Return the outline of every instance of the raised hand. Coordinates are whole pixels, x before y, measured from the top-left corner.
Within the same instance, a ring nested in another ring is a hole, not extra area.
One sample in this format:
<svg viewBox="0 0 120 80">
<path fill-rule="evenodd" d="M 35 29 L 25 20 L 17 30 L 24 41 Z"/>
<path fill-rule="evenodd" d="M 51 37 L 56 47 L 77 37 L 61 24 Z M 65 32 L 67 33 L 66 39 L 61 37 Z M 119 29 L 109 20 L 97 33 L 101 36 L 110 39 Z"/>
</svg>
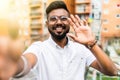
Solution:
<svg viewBox="0 0 120 80">
<path fill-rule="evenodd" d="M 0 32 L 1 30 L 0 35 L 0 80 L 9 80 L 9 78 L 15 74 L 17 69 L 18 61 L 20 61 L 20 58 L 24 49 L 24 46 L 22 38 L 19 36 L 19 25 L 17 21 L 9 19 L 6 18 L 6 19 L 1 20 L 0 23 Z"/>
<path fill-rule="evenodd" d="M 85 20 L 81 20 L 78 15 L 72 16 L 74 15 L 70 15 L 70 19 L 69 17 L 68 20 L 70 24 L 70 27 L 71 25 L 75 32 L 75 35 L 74 35 L 70 33 L 66 34 L 69 36 L 75 41 L 79 43 L 85 44 L 83 45 L 89 44 L 95 41 L 95 37 L 92 32 L 89 26 L 88 25 L 87 21 Z"/>
<path fill-rule="evenodd" d="M 7 37 L 3 36 L 5 37 L 0 36 L 0 80 L 9 80 L 11 76 L 12 77 L 16 72 L 17 68 L 17 63 L 20 57 L 22 52 L 22 48 L 23 48 L 20 41 L 16 40 L 11 40 Z"/>
<path fill-rule="evenodd" d="M 15 63 L 6 57 L 7 56 L 0 55 L 0 80 L 9 80 L 16 72 L 17 68 L 16 67 L 16 63 Z"/>
</svg>

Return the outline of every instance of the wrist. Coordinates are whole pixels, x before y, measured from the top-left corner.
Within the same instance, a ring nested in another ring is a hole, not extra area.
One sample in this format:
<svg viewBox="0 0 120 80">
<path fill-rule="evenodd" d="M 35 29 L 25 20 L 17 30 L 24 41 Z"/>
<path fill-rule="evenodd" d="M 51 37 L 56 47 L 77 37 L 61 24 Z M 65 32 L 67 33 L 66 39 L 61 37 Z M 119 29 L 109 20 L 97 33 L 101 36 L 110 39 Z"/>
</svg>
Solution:
<svg viewBox="0 0 120 80">
<path fill-rule="evenodd" d="M 117 76 L 120 76 L 120 71 L 118 71 L 117 74 Z"/>
<path fill-rule="evenodd" d="M 97 40 L 95 40 L 91 42 L 86 45 L 86 46 L 88 49 L 92 49 L 97 43 Z"/>
<path fill-rule="evenodd" d="M 26 58 L 27 57 L 21 56 L 21 60 L 23 61 L 23 67 L 22 71 L 18 73 L 13 76 L 15 78 L 19 78 L 25 75 L 27 71 L 28 67 L 28 62 Z M 20 65 L 19 64 L 19 66 L 20 66 Z"/>
</svg>

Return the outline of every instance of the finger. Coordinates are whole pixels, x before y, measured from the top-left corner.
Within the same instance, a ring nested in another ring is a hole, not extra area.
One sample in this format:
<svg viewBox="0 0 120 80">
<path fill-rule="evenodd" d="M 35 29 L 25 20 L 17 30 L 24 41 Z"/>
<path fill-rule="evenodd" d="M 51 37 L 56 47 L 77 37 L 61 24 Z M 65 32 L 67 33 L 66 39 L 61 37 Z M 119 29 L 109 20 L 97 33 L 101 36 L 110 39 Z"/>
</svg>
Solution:
<svg viewBox="0 0 120 80">
<path fill-rule="evenodd" d="M 70 16 L 71 20 L 75 23 L 76 21 L 75 17 L 71 14 Z"/>
<path fill-rule="evenodd" d="M 70 14 L 71 19 L 76 26 L 77 27 L 81 26 L 80 25 L 78 20 L 75 16 L 71 15 Z"/>
<path fill-rule="evenodd" d="M 85 26 L 88 26 L 88 24 L 87 20 L 83 19 L 83 22 Z"/>
<path fill-rule="evenodd" d="M 71 37 L 75 42 L 76 40 L 76 36 L 70 33 L 68 33 L 67 36 Z"/>
<path fill-rule="evenodd" d="M 75 31 L 77 27 L 76 26 L 71 19 L 72 18 L 68 18 L 69 23 L 70 25 L 74 30 Z"/>
<path fill-rule="evenodd" d="M 79 25 L 83 26 L 84 26 L 84 21 L 80 19 L 78 15 L 75 15 L 75 17 L 78 21 L 79 23 Z M 79 26 L 79 27 L 80 27 L 81 26 Z"/>
<path fill-rule="evenodd" d="M 83 26 L 83 21 L 78 17 L 80 16 L 76 15 L 75 16 L 76 21 L 75 24 L 77 27 L 78 28 L 82 26 Z"/>
<path fill-rule="evenodd" d="M 75 15 L 76 18 L 80 26 L 81 25 L 83 24 L 81 24 L 82 22 L 78 15 Z"/>
</svg>

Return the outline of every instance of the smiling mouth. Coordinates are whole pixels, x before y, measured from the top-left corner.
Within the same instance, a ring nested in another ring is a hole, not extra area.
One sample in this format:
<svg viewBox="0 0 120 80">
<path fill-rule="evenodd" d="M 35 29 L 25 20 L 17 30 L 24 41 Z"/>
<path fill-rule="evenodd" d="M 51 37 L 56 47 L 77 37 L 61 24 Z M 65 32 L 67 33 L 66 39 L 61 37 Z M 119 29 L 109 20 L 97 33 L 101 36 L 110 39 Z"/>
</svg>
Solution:
<svg viewBox="0 0 120 80">
<path fill-rule="evenodd" d="M 65 26 L 56 26 L 52 28 L 55 30 L 59 30 L 57 31 L 65 29 Z"/>
<path fill-rule="evenodd" d="M 58 27 L 55 29 L 57 32 L 60 32 L 64 29 L 62 27 Z"/>
<path fill-rule="evenodd" d="M 54 29 L 55 33 L 58 35 L 62 35 L 63 31 L 64 33 L 64 28 L 60 26 L 59 26 L 55 28 Z"/>
</svg>

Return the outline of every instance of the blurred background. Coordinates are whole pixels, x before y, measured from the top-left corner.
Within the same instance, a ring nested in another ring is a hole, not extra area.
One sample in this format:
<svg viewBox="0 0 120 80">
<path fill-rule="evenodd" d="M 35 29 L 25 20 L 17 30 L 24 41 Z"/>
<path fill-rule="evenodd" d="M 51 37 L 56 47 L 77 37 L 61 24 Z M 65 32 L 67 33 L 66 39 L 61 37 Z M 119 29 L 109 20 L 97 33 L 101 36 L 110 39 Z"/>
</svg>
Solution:
<svg viewBox="0 0 120 80">
<path fill-rule="evenodd" d="M 16 36 L 22 39 L 23 43 L 25 47 L 24 46 L 25 50 L 32 42 L 37 41 L 42 41 L 48 38 L 49 34 L 45 23 L 46 19 L 45 9 L 48 5 L 51 2 L 56 0 L 0 0 L 0 36 L 11 36 L 11 34 L 14 38 Z M 95 35 L 97 40 L 98 40 L 98 44 L 117 65 L 120 65 L 120 0 L 63 0 L 67 5 L 68 9 L 70 10 L 71 14 L 78 14 L 81 19 L 86 18 L 88 21 L 91 28 Z M 86 74 L 86 80 L 120 80 L 120 78 L 118 77 L 112 77 L 106 76 L 93 69 L 89 68 L 88 72 Z M 72 32 L 73 30 L 71 29 L 70 31 Z"/>
</svg>

